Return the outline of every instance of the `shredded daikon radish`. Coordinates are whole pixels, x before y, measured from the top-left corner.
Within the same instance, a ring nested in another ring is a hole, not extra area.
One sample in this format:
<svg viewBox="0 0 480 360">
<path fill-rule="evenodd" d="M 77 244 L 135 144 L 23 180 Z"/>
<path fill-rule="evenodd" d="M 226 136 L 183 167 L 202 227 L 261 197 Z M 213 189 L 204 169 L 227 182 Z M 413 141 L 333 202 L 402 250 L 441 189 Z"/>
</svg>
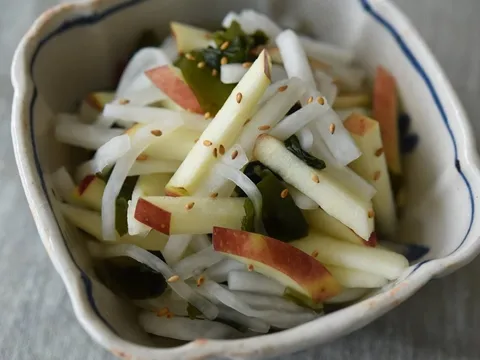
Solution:
<svg viewBox="0 0 480 360">
<path fill-rule="evenodd" d="M 264 321 L 260 319 L 255 318 L 246 316 L 241 313 L 226 306 L 221 305 L 217 305 L 219 309 L 219 313 L 218 318 L 230 321 L 245 327 L 250 330 L 259 333 L 267 333 L 270 329 L 270 325 Z"/>
<path fill-rule="evenodd" d="M 247 33 L 253 33 L 258 30 L 263 31 L 270 39 L 274 39 L 281 31 L 281 28 L 270 19 L 266 16 L 251 9 L 247 9 L 238 14 L 232 12 L 228 13 L 221 23 L 226 28 L 230 27 L 230 26 L 233 21 L 237 21 L 241 26 L 243 30 Z"/>
<path fill-rule="evenodd" d="M 115 119 L 113 118 L 108 118 L 104 116 L 101 114 L 99 114 L 96 118 L 92 124 L 92 125 L 100 127 L 109 128 L 110 128 L 114 125 L 115 121 Z"/>
<path fill-rule="evenodd" d="M 201 115 L 192 113 L 185 111 L 180 112 L 163 108 L 145 107 L 127 105 L 107 104 L 104 109 L 103 114 L 105 116 L 132 122 L 145 123 L 143 124 L 155 123 L 160 126 L 164 124 L 177 123 L 182 124 L 186 127 L 195 130 L 204 131 L 210 122 Z"/>
<path fill-rule="evenodd" d="M 204 234 L 195 234 L 197 235 L 193 235 L 193 238 L 190 244 L 190 247 L 196 252 L 198 252 L 207 248 L 211 246 L 211 242 L 208 236 Z"/>
<path fill-rule="evenodd" d="M 146 159 L 148 160 L 135 161 L 130 170 L 127 176 L 143 175 L 161 173 L 174 173 L 179 167 L 181 162 L 173 160 L 156 160 Z"/>
<path fill-rule="evenodd" d="M 55 194 L 62 200 L 71 203 L 75 203 L 73 197 L 73 193 L 75 188 L 75 184 L 71 176 L 66 168 L 63 165 L 50 175 L 54 188 Z"/>
<path fill-rule="evenodd" d="M 123 99 L 128 100 L 128 105 L 142 106 L 146 106 L 169 98 L 151 82 L 148 86 L 146 85 L 142 87 L 133 85 L 133 88 L 139 88 L 136 90 L 130 91 L 126 91 L 123 96 Z"/>
<path fill-rule="evenodd" d="M 347 289 L 343 290 L 340 294 L 332 298 L 325 300 L 325 303 L 331 304 L 335 304 L 349 302 L 357 300 L 362 297 L 367 293 L 369 289 L 357 288 L 350 288 L 352 289 Z"/>
<path fill-rule="evenodd" d="M 377 192 L 376 188 L 348 167 L 342 167 L 328 166 L 327 164 L 328 169 L 325 170 L 336 180 L 351 192 L 356 195 L 360 198 L 367 201 L 371 200 Z"/>
<path fill-rule="evenodd" d="M 166 55 L 170 61 L 170 62 L 174 62 L 177 59 L 178 55 L 178 51 L 175 38 L 171 35 L 170 35 L 166 37 L 161 46 L 161 49 Z"/>
<path fill-rule="evenodd" d="M 242 333 L 235 329 L 229 326 L 219 322 L 195 319 L 194 320 L 182 317 L 174 317 L 170 318 L 164 317 L 160 317 L 153 313 L 149 312 L 142 312 L 139 317 L 139 323 L 146 332 L 159 336 L 186 341 L 192 341 L 200 338 L 205 339 L 229 339 L 242 337 Z"/>
<path fill-rule="evenodd" d="M 271 76 L 272 82 L 277 82 L 283 80 L 288 79 L 288 76 L 286 72 L 284 67 L 282 65 L 274 64 L 272 67 Z"/>
<path fill-rule="evenodd" d="M 301 147 L 307 152 L 310 152 L 313 146 L 314 140 L 313 134 L 311 130 L 307 127 L 304 127 L 296 134 L 300 143 Z"/>
<path fill-rule="evenodd" d="M 225 65 L 221 65 L 220 72 L 220 74 L 221 82 L 225 84 L 233 84 L 238 83 L 248 70 L 248 68 L 242 66 L 242 64 L 223 64 Z"/>
<path fill-rule="evenodd" d="M 254 308 L 258 310 L 275 310 L 291 312 L 304 312 L 309 310 L 292 302 L 282 297 L 273 295 L 266 295 L 244 291 L 232 291 L 237 297 L 245 302 Z"/>
<path fill-rule="evenodd" d="M 357 68 L 352 68 L 334 65 L 329 68 L 329 73 L 333 78 L 338 79 L 342 88 L 351 92 L 361 90 L 365 81 L 366 77 L 366 73 L 363 69 Z"/>
<path fill-rule="evenodd" d="M 164 311 L 166 310 L 170 313 L 172 313 L 177 316 L 188 316 L 187 308 L 189 303 L 182 298 L 172 298 L 171 293 L 169 292 L 163 294 L 157 298 L 153 298 L 140 300 L 134 300 L 133 303 L 140 308 L 158 313 L 160 311 Z"/>
<path fill-rule="evenodd" d="M 167 243 L 162 253 L 167 263 L 172 266 L 179 262 L 183 255 L 187 249 L 192 239 L 192 235 L 170 235 Z"/>
<path fill-rule="evenodd" d="M 129 257 L 137 261 L 162 274 L 171 288 L 175 292 L 186 301 L 196 307 L 208 319 L 213 319 L 217 317 L 218 313 L 218 308 L 213 304 L 198 294 L 188 285 L 179 278 L 174 276 L 176 275 L 169 266 L 156 256 L 145 250 L 134 245 L 123 244 L 119 245 L 100 245 L 89 241 L 88 248 L 92 256 L 102 258 Z"/>
<path fill-rule="evenodd" d="M 308 37 L 304 36 L 300 36 L 300 41 L 303 48 L 309 57 L 329 64 L 334 65 L 339 63 L 343 65 L 350 65 L 354 58 L 353 52 L 347 50 L 337 46 L 327 43 L 318 41 Z"/>
<path fill-rule="evenodd" d="M 328 104 L 334 104 L 338 93 L 338 89 L 334 81 L 330 76 L 323 72 L 319 71 L 315 71 L 315 78 L 317 87 L 320 92 L 326 99 Z"/>
<path fill-rule="evenodd" d="M 131 148 L 131 144 L 130 137 L 126 134 L 114 138 L 102 145 L 96 152 L 92 159 L 78 166 L 75 175 L 76 182 L 79 182 L 88 175 L 100 173 L 105 169 L 115 164 L 116 161 L 127 153 Z"/>
<path fill-rule="evenodd" d="M 230 259 L 225 259 L 220 262 L 207 269 L 204 274 L 208 278 L 216 282 L 224 282 L 228 280 L 228 275 L 231 271 L 238 270 L 245 270 L 245 265 L 237 261 Z"/>
<path fill-rule="evenodd" d="M 319 206 L 316 202 L 304 194 L 294 187 L 288 184 L 286 186 L 295 203 L 298 208 L 305 210 L 310 210 L 317 209 Z"/>
<path fill-rule="evenodd" d="M 288 83 L 288 79 L 282 79 L 269 85 L 266 90 L 259 102 L 258 103 L 259 108 L 275 94 L 278 92 L 278 88 L 287 84 Z"/>
<path fill-rule="evenodd" d="M 55 137 L 57 141 L 70 145 L 84 148 L 90 150 L 96 150 L 112 139 L 123 134 L 123 129 L 110 129 L 103 127 L 82 123 L 76 115 L 66 114 L 58 114 L 57 116 L 55 130 Z"/>
<path fill-rule="evenodd" d="M 223 163 L 236 169 L 241 169 L 248 164 L 249 160 L 244 148 L 239 144 L 234 144 L 221 159 Z"/>
<path fill-rule="evenodd" d="M 173 269 L 175 273 L 179 275 L 182 279 L 186 280 L 201 273 L 204 269 L 208 268 L 224 259 L 224 255 L 218 252 L 214 252 L 212 245 L 194 254 L 187 257 L 176 263 Z"/>
<path fill-rule="evenodd" d="M 255 272 L 243 271 L 231 271 L 228 275 L 228 286 L 230 290 L 243 291 L 247 291 L 264 294 L 282 296 L 285 291 L 285 286 L 275 281 L 270 279 L 263 275 Z"/>
</svg>

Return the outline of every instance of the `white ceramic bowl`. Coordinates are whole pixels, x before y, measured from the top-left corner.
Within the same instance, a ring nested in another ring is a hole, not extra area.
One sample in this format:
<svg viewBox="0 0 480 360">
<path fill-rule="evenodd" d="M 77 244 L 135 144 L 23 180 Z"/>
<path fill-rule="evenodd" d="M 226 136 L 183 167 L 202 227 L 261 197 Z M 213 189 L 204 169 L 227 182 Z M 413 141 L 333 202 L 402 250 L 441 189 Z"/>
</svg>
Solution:
<svg viewBox="0 0 480 360">
<path fill-rule="evenodd" d="M 468 263 L 480 250 L 480 221 L 476 215 L 479 210 L 480 173 L 471 130 L 463 110 L 449 83 L 428 49 L 405 17 L 388 1 L 373 0 L 247 1 L 236 2 L 216 0 L 92 0 L 78 4 L 61 5 L 46 12 L 38 19 L 20 43 L 12 67 L 12 76 L 15 92 L 13 108 L 12 129 L 16 158 L 26 195 L 43 242 L 70 295 L 77 318 L 94 340 L 113 352 L 128 359 L 208 359 L 217 356 L 232 358 L 256 358 L 291 352 L 323 343 L 360 328 L 396 306 L 414 293 L 430 279 L 452 271 Z M 420 135 L 419 147 L 407 160 L 408 207 L 402 223 L 402 236 L 410 241 L 431 246 L 427 259 L 410 267 L 398 281 L 383 288 L 374 296 L 357 304 L 293 329 L 260 337 L 229 341 L 197 341 L 181 346 L 168 342 L 155 343 L 136 325 L 134 309 L 116 297 L 94 278 L 90 261 L 82 243 L 73 242 L 72 229 L 51 207 L 51 185 L 47 174 L 61 164 L 74 164 L 78 153 L 52 140 L 52 113 L 60 111 L 73 110 L 76 104 L 87 92 L 112 87 L 115 66 L 132 48 L 134 40 L 143 29 L 154 28 L 163 36 L 168 32 L 168 20 L 175 19 L 205 26 L 218 26 L 226 11 L 252 7 L 268 13 L 275 19 L 281 19 L 284 14 L 322 39 L 353 49 L 360 60 L 370 72 L 380 63 L 396 75 L 404 104 L 412 119 L 412 130 Z"/>
</svg>

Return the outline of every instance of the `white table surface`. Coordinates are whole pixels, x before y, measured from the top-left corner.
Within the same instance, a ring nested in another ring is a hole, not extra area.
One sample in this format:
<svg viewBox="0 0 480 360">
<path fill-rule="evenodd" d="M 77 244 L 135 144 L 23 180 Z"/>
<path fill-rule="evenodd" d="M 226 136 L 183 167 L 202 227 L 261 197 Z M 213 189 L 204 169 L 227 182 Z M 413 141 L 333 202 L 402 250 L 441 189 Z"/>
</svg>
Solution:
<svg viewBox="0 0 480 360">
<path fill-rule="evenodd" d="M 0 0 L 0 120 L 0 237 L 0 359 L 19 360 L 27 359 L 50 360 L 83 360 L 114 359 L 111 355 L 95 344 L 77 323 L 64 287 L 42 247 L 22 190 L 14 161 L 10 136 L 10 111 L 12 96 L 9 71 L 13 51 L 21 37 L 33 21 L 41 12 L 59 1 L 53 0 Z M 419 359 L 423 360 L 480 359 L 480 281 L 480 259 L 446 278 L 431 282 L 416 295 L 376 322 L 340 340 L 293 355 L 278 358 L 275 360 L 298 359 L 306 360 L 321 359 L 335 360 L 340 359 Z M 433 51 L 452 83 L 468 113 L 480 141 L 480 21 L 480 0 L 395 0 L 397 4 L 405 11 Z"/>
</svg>

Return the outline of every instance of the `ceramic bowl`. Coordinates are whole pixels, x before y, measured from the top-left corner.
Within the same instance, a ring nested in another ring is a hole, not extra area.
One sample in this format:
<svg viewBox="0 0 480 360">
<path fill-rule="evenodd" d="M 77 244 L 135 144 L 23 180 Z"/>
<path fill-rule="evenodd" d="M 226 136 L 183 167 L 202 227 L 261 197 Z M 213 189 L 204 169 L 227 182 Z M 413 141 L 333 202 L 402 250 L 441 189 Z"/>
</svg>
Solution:
<svg viewBox="0 0 480 360">
<path fill-rule="evenodd" d="M 12 122 L 12 132 L 17 163 L 27 198 L 42 240 L 56 269 L 61 275 L 69 294 L 78 320 L 95 341 L 125 359 L 179 360 L 208 359 L 218 356 L 230 358 L 258 358 L 288 353 L 326 342 L 360 328 L 395 307 L 417 291 L 429 280 L 452 271 L 471 261 L 480 249 L 480 221 L 476 215 L 479 211 L 480 175 L 472 132 L 462 108 L 447 79 L 425 44 L 407 19 L 388 1 L 373 0 L 232 1 L 210 0 L 93 0 L 74 4 L 60 5 L 44 13 L 26 34 L 17 49 L 12 68 L 12 79 L 15 89 Z M 255 8 L 290 26 L 299 26 L 322 39 L 354 50 L 361 62 L 370 73 L 381 63 L 397 77 L 403 104 L 412 119 L 411 130 L 419 135 L 419 146 L 406 160 L 406 179 L 408 190 L 408 204 L 402 223 L 402 236 L 406 241 L 428 245 L 432 249 L 426 258 L 408 268 L 399 280 L 383 288 L 366 300 L 298 327 L 278 333 L 246 339 L 226 341 L 210 340 L 181 344 L 165 341 L 154 341 L 141 330 L 135 320 L 135 310 L 113 294 L 95 279 L 84 244 L 74 241 L 73 230 L 58 214 L 51 203 L 52 186 L 47 175 L 63 163 L 72 168 L 82 155 L 77 151 L 55 142 L 52 135 L 52 113 L 73 110 L 85 93 L 113 87 L 116 65 L 131 51 L 135 40 L 143 29 L 154 28 L 161 35 L 167 35 L 169 20 L 175 19 L 207 27 L 217 26 L 226 12 L 248 7 Z"/>
</svg>

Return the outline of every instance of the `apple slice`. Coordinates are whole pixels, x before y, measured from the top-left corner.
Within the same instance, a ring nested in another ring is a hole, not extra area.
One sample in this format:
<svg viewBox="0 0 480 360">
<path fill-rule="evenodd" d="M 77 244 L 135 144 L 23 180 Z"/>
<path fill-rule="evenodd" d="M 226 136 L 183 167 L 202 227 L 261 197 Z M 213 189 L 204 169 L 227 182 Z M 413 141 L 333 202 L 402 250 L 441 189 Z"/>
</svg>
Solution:
<svg viewBox="0 0 480 360">
<path fill-rule="evenodd" d="M 194 93 L 185 81 L 179 69 L 170 65 L 165 65 L 146 71 L 145 73 L 149 79 L 173 101 L 176 105 L 185 110 L 202 114 L 204 113 Z"/>
<path fill-rule="evenodd" d="M 309 235 L 302 239 L 291 242 L 290 244 L 308 254 L 310 254 L 323 264 L 330 265 L 334 265 L 351 269 L 363 271 L 382 276 L 390 280 L 396 280 L 409 265 L 408 260 L 403 256 L 394 252 L 376 248 L 365 247 L 334 239 L 334 238 L 311 231 Z"/>
<path fill-rule="evenodd" d="M 81 118 L 83 122 L 89 123 L 93 123 L 102 112 L 105 105 L 113 101 L 115 97 L 115 93 L 111 92 L 94 92 L 87 95 L 86 98 L 82 101 L 79 112 Z"/>
<path fill-rule="evenodd" d="M 361 199 L 357 196 L 349 191 L 330 175 L 327 168 L 320 171 L 310 167 L 285 148 L 283 143 L 271 136 L 263 134 L 257 140 L 254 152 L 254 156 L 273 171 L 283 178 L 284 181 L 295 187 L 313 200 L 329 214 L 337 219 L 352 230 L 363 239 L 368 240 L 374 230 L 373 212 L 371 202 Z"/>
<path fill-rule="evenodd" d="M 354 94 L 351 94 L 338 96 L 335 101 L 333 107 L 336 110 L 344 110 L 349 108 L 353 108 L 357 107 L 366 108 L 370 107 L 371 103 L 371 98 L 369 94 L 365 93 L 358 93 Z"/>
<path fill-rule="evenodd" d="M 397 175 L 401 175 L 402 171 L 401 166 L 401 162 L 398 127 L 398 102 L 396 84 L 395 78 L 384 68 L 380 66 L 377 69 L 374 83 L 373 98 L 373 118 L 379 122 L 382 137 L 382 141 L 388 167 L 391 172 Z"/>
<path fill-rule="evenodd" d="M 374 247 L 376 246 L 375 237 L 367 241 L 358 236 L 355 232 L 335 218 L 326 213 L 323 209 L 319 208 L 311 210 L 303 210 L 303 214 L 310 228 L 340 240 L 347 241 L 359 245 Z"/>
<path fill-rule="evenodd" d="M 215 227 L 213 231 L 213 246 L 215 250 L 247 265 L 249 269 L 254 270 L 267 276 L 296 291 L 317 303 L 334 296 L 340 292 L 341 287 L 325 267 L 312 257 L 283 242 L 263 235 L 219 227 Z"/>
<path fill-rule="evenodd" d="M 246 198 L 216 198 L 172 197 L 153 196 L 149 197 L 141 197 L 138 201 L 135 211 L 135 219 L 144 224 L 156 230 L 168 235 L 183 234 L 205 234 L 212 233 L 213 226 L 222 226 L 229 227 L 233 229 L 239 229 L 252 223 L 253 219 L 250 210 L 252 206 L 250 201 Z"/>
<path fill-rule="evenodd" d="M 356 269 L 350 269 L 342 267 L 331 265 L 325 265 L 326 268 L 341 285 L 346 288 L 378 288 L 385 285 L 389 282 L 385 277 L 363 271 Z"/>
<path fill-rule="evenodd" d="M 360 157 L 348 165 L 355 171 L 355 172 L 369 182 L 376 188 L 377 192 L 372 200 L 376 216 L 375 216 L 380 232 L 388 236 L 392 236 L 395 232 L 397 222 L 395 204 L 391 186 L 390 179 L 382 143 L 380 129 L 378 122 L 365 116 L 354 113 L 347 118 L 344 125 L 351 134 L 362 153 Z"/>
<path fill-rule="evenodd" d="M 106 244 L 130 244 L 138 246 L 147 250 L 163 250 L 168 240 L 168 236 L 156 231 L 151 231 L 146 237 L 125 235 L 121 237 L 117 234 L 115 241 L 104 241 L 102 235 L 102 221 L 100 213 L 90 210 L 80 208 L 67 204 L 63 203 L 59 205 L 61 210 L 67 220 L 76 227 L 92 236 L 98 240 Z"/>
<path fill-rule="evenodd" d="M 267 52 L 263 51 L 246 74 L 234 89 L 224 104 L 188 155 L 167 186 L 167 193 L 171 195 L 181 195 L 186 196 L 194 194 L 208 175 L 208 171 L 215 163 L 221 148 L 228 150 L 233 144 L 241 132 L 246 121 L 252 114 L 265 91 L 270 83 L 271 61 Z"/>
<path fill-rule="evenodd" d="M 93 210 L 97 211 L 101 211 L 101 203 L 104 190 L 106 185 L 104 181 L 98 177 L 94 175 L 87 175 L 79 184 L 73 191 L 73 196 L 77 201 L 78 203 L 83 205 Z"/>
<path fill-rule="evenodd" d="M 210 44 L 211 38 L 211 34 L 209 31 L 196 27 L 177 22 L 171 22 L 170 25 L 171 31 L 175 39 L 177 47 L 177 51 L 180 53 L 186 53 L 193 50 L 207 48 Z"/>
</svg>

